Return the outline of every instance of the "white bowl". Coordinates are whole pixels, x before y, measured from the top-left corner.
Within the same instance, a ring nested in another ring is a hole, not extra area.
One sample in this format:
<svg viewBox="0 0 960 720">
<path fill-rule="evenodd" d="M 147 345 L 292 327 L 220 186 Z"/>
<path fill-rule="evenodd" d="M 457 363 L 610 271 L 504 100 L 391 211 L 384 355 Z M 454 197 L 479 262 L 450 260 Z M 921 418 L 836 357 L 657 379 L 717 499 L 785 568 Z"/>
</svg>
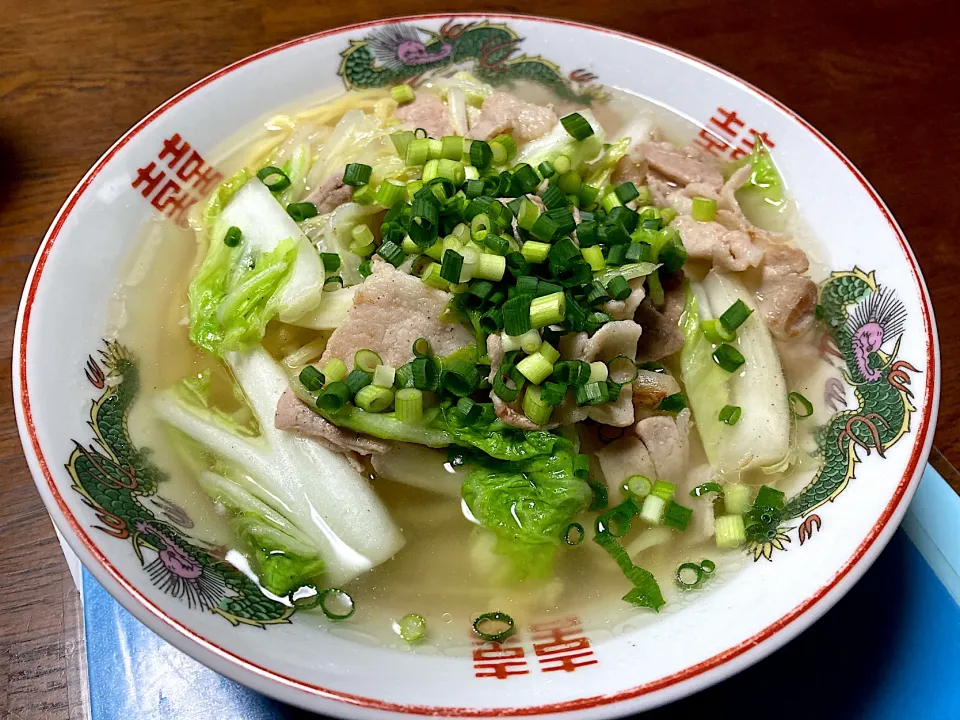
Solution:
<svg viewBox="0 0 960 720">
<path fill-rule="evenodd" d="M 887 208 L 852 164 L 812 127 L 777 101 L 718 68 L 665 47 L 624 34 L 568 21 L 494 14 L 410 17 L 356 25 L 291 41 L 237 62 L 186 89 L 141 120 L 98 161 L 68 198 L 42 244 L 23 293 L 14 346 L 14 396 L 24 450 L 39 490 L 56 525 L 90 571 L 129 611 L 170 642 L 214 669 L 263 693 L 328 715 L 363 718 L 387 713 L 462 716 L 547 715 L 573 710 L 588 718 L 627 715 L 693 693 L 762 659 L 811 624 L 841 597 L 871 564 L 897 527 L 912 496 L 932 442 L 938 402 L 939 354 L 932 308 L 913 254 Z M 842 381 L 844 368 L 855 371 L 855 356 L 834 357 L 837 381 L 826 389 L 850 408 L 834 426 L 836 450 L 819 479 L 848 477 L 837 497 L 781 523 L 781 534 L 737 578 L 678 610 L 620 635 L 587 637 L 574 626 L 533 635 L 525 627 L 506 666 L 481 648 L 474 657 L 455 658 L 366 646 L 296 622 L 255 626 L 248 605 L 229 619 L 190 602 L 197 564 L 174 543 L 191 543 L 189 531 L 161 521 L 162 509 L 150 495 L 149 472 L 133 472 L 107 415 L 130 384 L 113 385 L 107 371 L 123 361 L 115 352 L 98 360 L 110 301 L 125 253 L 144 221 L 160 212 L 175 219 L 216 172 L 200 159 L 221 141 L 281 107 L 343 80 L 380 83 L 418 73 L 424 61 L 444 66 L 455 58 L 507 78 L 532 68 L 571 93 L 586 93 L 598 82 L 653 99 L 705 127 L 700 139 L 728 156 L 756 131 L 765 132 L 788 184 L 815 236 L 827 250 L 834 290 L 842 285 L 865 292 L 861 305 L 881 287 L 906 311 L 901 334 L 881 321 L 887 370 L 855 392 Z M 407 41 L 396 60 L 374 69 L 367 43 L 398 23 L 433 47 Z M 150 523 L 154 547 L 135 552 L 136 516 Z M 98 429 L 105 434 L 98 446 L 90 425 L 91 400 L 108 399 Z M 153 585 L 149 568 L 170 571 L 182 585 Z M 88 498 L 74 487 L 77 473 L 97 488 Z M 542 639 L 554 633 L 569 641 L 566 652 Z M 842 429 L 858 435 L 859 448 Z"/>
</svg>

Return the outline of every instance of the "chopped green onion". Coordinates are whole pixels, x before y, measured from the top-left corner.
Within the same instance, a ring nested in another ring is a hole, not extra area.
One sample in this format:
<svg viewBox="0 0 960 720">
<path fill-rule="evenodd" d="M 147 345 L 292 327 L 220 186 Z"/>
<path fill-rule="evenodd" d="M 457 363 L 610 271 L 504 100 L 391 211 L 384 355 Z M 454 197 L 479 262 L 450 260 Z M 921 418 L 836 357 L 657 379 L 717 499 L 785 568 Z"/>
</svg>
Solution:
<svg viewBox="0 0 960 720">
<path fill-rule="evenodd" d="M 408 146 L 415 138 L 415 134 L 411 131 L 399 131 L 391 134 L 390 138 L 400 158 L 405 158 Z"/>
<path fill-rule="evenodd" d="M 356 609 L 355 603 L 350 595 L 344 591 L 338 588 L 329 588 L 320 592 L 318 596 L 319 606 L 322 611 L 327 618 L 333 620 L 344 620 L 350 618 L 354 613 Z"/>
<path fill-rule="evenodd" d="M 397 391 L 395 396 L 396 416 L 399 421 L 410 424 L 416 424 L 421 422 L 423 417 L 423 394 L 421 390 L 410 387 L 406 387 Z"/>
<path fill-rule="evenodd" d="M 391 388 L 394 386 L 396 371 L 392 366 L 380 364 L 376 366 L 373 375 L 373 385 L 381 387 Z"/>
<path fill-rule="evenodd" d="M 374 247 L 375 238 L 370 228 L 365 224 L 358 224 L 351 230 L 351 241 L 349 247 L 350 251 L 363 257 L 370 255 L 374 251 Z"/>
<path fill-rule="evenodd" d="M 742 413 L 740 406 L 726 405 L 719 411 L 718 420 L 730 426 L 736 425 L 740 418 Z"/>
<path fill-rule="evenodd" d="M 392 87 L 390 91 L 392 99 L 401 104 L 412 102 L 415 98 L 415 93 L 412 87 L 408 84 L 403 84 Z"/>
<path fill-rule="evenodd" d="M 512 365 L 503 364 L 494 379 L 493 392 L 502 400 L 507 403 L 515 401 L 519 395 L 520 390 L 523 386 L 525 382 L 523 377 Z"/>
<path fill-rule="evenodd" d="M 585 537 L 585 530 L 581 524 L 574 522 L 567 526 L 563 536 L 564 542 L 570 546 L 577 546 L 581 544 Z"/>
<path fill-rule="evenodd" d="M 636 199 L 636 203 L 637 207 L 649 206 L 653 204 L 653 198 L 651 189 L 647 186 L 642 186 L 638 188 L 638 195 Z"/>
<path fill-rule="evenodd" d="M 443 374 L 442 385 L 445 390 L 458 397 L 465 397 L 473 393 L 479 387 L 480 375 L 475 365 L 465 360 L 455 360 L 446 369 Z"/>
<path fill-rule="evenodd" d="M 594 280 L 590 285 L 585 298 L 586 305 L 593 306 L 607 301 L 609 296 L 605 287 L 599 280 Z M 600 250 L 597 245 L 587 249 L 591 250 L 595 249 Z"/>
<path fill-rule="evenodd" d="M 675 495 L 676 485 L 669 482 L 657 480 L 653 485 L 650 493 L 666 501 L 671 501 Z"/>
<path fill-rule="evenodd" d="M 519 186 L 523 193 L 530 193 L 534 191 L 540 183 L 541 179 L 534 169 L 527 164 L 523 163 L 513 169 L 513 179 Z"/>
<path fill-rule="evenodd" d="M 372 383 L 372 378 L 370 374 L 358 368 L 350 372 L 346 377 L 344 382 L 350 390 L 351 396 L 355 396 L 362 388 Z"/>
<path fill-rule="evenodd" d="M 588 510 L 593 511 L 602 510 L 606 508 L 608 504 L 608 492 L 605 484 L 593 481 L 588 481 L 588 485 L 590 486 L 593 496 L 592 502 Z"/>
<path fill-rule="evenodd" d="M 429 158 L 430 147 L 430 143 L 429 139 L 423 138 L 418 138 L 410 142 L 407 148 L 405 160 L 407 165 L 412 166 L 421 166 L 426 164 Z"/>
<path fill-rule="evenodd" d="M 674 502 L 670 502 L 664 515 L 663 522 L 664 525 L 675 529 L 682 532 L 686 530 L 693 510 Z"/>
<path fill-rule="evenodd" d="M 340 257 L 337 253 L 321 252 L 320 255 L 324 268 L 325 272 L 335 272 L 341 267 L 341 261 Z"/>
<path fill-rule="evenodd" d="M 570 360 L 561 362 L 556 364 L 554 370 L 554 375 L 558 381 L 576 388 L 588 384 L 590 373 L 590 367 L 587 362 L 580 360 Z"/>
<path fill-rule="evenodd" d="M 681 392 L 679 392 L 666 397 L 658 404 L 657 409 L 666 412 L 672 412 L 676 413 L 681 411 L 687 407 L 686 396 Z"/>
<path fill-rule="evenodd" d="M 689 590 L 700 586 L 703 580 L 704 572 L 700 565 L 691 562 L 687 562 L 680 565 L 676 571 L 675 580 L 676 584 L 680 590 Z"/>
<path fill-rule="evenodd" d="M 324 374 L 315 367 L 308 365 L 301 370 L 299 374 L 299 380 L 309 392 L 319 392 L 323 387 L 326 381 Z"/>
<path fill-rule="evenodd" d="M 622 206 L 622 203 L 614 192 L 610 192 L 605 195 L 601 201 L 601 205 L 606 212 L 609 213 L 615 208 Z"/>
<path fill-rule="evenodd" d="M 532 202 L 526 198 L 523 198 L 520 204 L 519 209 L 516 213 L 517 221 L 517 225 L 521 228 L 530 231 L 540 216 L 539 208 Z"/>
<path fill-rule="evenodd" d="M 732 341 L 736 338 L 736 334 L 729 331 L 716 319 L 705 320 L 700 322 L 700 327 L 705 336 L 711 343 L 718 344 Z"/>
<path fill-rule="evenodd" d="M 480 140 L 475 140 L 470 144 L 469 155 L 470 163 L 479 169 L 483 170 L 490 166 L 493 159 L 493 152 L 490 146 L 487 142 Z"/>
<path fill-rule="evenodd" d="M 506 268 L 506 259 L 501 255 L 488 254 L 484 253 L 479 255 L 478 261 L 473 273 L 473 278 L 494 281 L 499 281 L 503 278 Z"/>
<path fill-rule="evenodd" d="M 241 230 L 235 226 L 231 226 L 226 232 L 223 239 L 224 244 L 228 247 L 236 247 L 240 244 L 242 237 Z"/>
<path fill-rule="evenodd" d="M 432 348 L 429 340 L 423 336 L 415 340 L 412 346 L 412 353 L 417 358 L 432 357 Z"/>
<path fill-rule="evenodd" d="M 343 286 L 343 281 L 342 277 L 338 275 L 334 275 L 326 278 L 322 286 L 324 290 L 330 291 L 334 288 Z"/>
<path fill-rule="evenodd" d="M 708 559 L 703 559 L 700 565 L 703 572 L 708 575 L 712 574 L 716 569 L 716 564 L 712 560 Z"/>
<path fill-rule="evenodd" d="M 336 381 L 328 383 L 326 387 L 321 391 L 317 398 L 316 403 L 317 408 L 324 412 L 332 414 L 341 410 L 352 398 L 354 394 L 345 382 Z"/>
<path fill-rule="evenodd" d="M 455 412 L 458 417 L 461 424 L 466 427 L 472 426 L 478 423 L 483 416 L 484 408 L 482 404 L 476 402 L 468 397 L 461 397 L 458 401 L 454 409 Z"/>
<path fill-rule="evenodd" d="M 517 153 L 517 147 L 515 141 L 509 134 L 502 134 L 495 137 L 492 142 L 497 143 L 503 148 L 506 153 L 506 159 L 509 160 Z"/>
<path fill-rule="evenodd" d="M 553 160 L 553 164 L 555 171 L 559 174 L 563 174 L 571 170 L 571 161 L 569 157 L 565 155 L 560 155 Z"/>
<path fill-rule="evenodd" d="M 377 366 L 383 364 L 380 356 L 374 351 L 367 349 L 362 349 L 357 351 L 354 357 L 354 367 L 369 373 L 374 373 Z"/>
<path fill-rule="evenodd" d="M 453 183 L 456 187 L 463 185 L 466 179 L 464 167 L 462 162 L 446 159 L 438 159 L 436 167 L 436 177 L 446 179 Z M 424 174 L 424 181 L 427 182 L 435 178 L 428 178 L 426 168 Z"/>
<path fill-rule="evenodd" d="M 798 392 L 790 392 L 788 395 L 788 402 L 792 414 L 796 417 L 801 419 L 809 417 L 813 414 L 813 405 L 805 396 Z"/>
<path fill-rule="evenodd" d="M 546 382 L 542 385 L 540 395 L 543 402 L 556 406 L 563 403 L 566 393 L 566 386 L 560 383 L 550 382 Z"/>
<path fill-rule="evenodd" d="M 529 233 L 540 240 L 547 242 L 553 239 L 556 234 L 559 227 L 558 223 L 546 214 L 540 214 L 529 229 Z"/>
<path fill-rule="evenodd" d="M 492 233 L 489 233 L 484 239 L 484 244 L 487 249 L 496 254 L 504 256 L 509 252 L 509 241 L 506 237 Z"/>
<path fill-rule="evenodd" d="M 533 299 L 530 303 L 529 322 L 530 326 L 537 329 L 546 326 L 562 322 L 565 316 L 566 301 L 565 296 L 562 292 L 557 292 Z M 508 334 L 521 334 L 512 332 Z"/>
<path fill-rule="evenodd" d="M 582 141 L 594 134 L 593 128 L 583 116 L 578 113 L 572 113 L 560 119 L 561 123 L 568 134 L 578 141 Z"/>
<path fill-rule="evenodd" d="M 317 216 L 318 212 L 316 205 L 309 202 L 301 202 L 297 203 L 290 203 L 286 206 L 286 210 L 289 216 L 297 222 L 301 222 L 312 217 Z"/>
<path fill-rule="evenodd" d="M 560 188 L 554 185 L 549 185 L 541 198 L 546 208 L 551 209 L 566 208 L 568 202 L 565 194 Z"/>
<path fill-rule="evenodd" d="M 632 291 L 626 279 L 621 275 L 617 275 L 611 279 L 607 286 L 607 293 L 615 300 L 622 301 L 629 297 Z"/>
<path fill-rule="evenodd" d="M 625 205 L 629 202 L 639 197 L 639 192 L 636 186 L 633 182 L 627 181 L 617 185 L 614 192 L 621 203 Z"/>
<path fill-rule="evenodd" d="M 558 177 L 557 184 L 559 190 L 568 195 L 579 193 L 582 185 L 582 181 L 580 176 L 577 172 L 567 171 Z M 569 204 L 564 202 L 564 205 Z"/>
<path fill-rule="evenodd" d="M 425 619 L 422 615 L 411 613 L 404 616 L 398 621 L 393 624 L 394 630 L 404 641 L 410 643 L 415 643 L 425 638 L 426 634 L 427 624 Z"/>
<path fill-rule="evenodd" d="M 632 495 L 639 499 L 646 498 L 651 492 L 653 485 L 652 481 L 646 476 L 636 474 L 628 477 L 624 484 L 626 490 Z"/>
<path fill-rule="evenodd" d="M 667 507 L 667 501 L 660 497 L 651 493 L 644 498 L 641 508 L 640 517 L 650 523 L 656 525 L 661 524 Z"/>
<path fill-rule="evenodd" d="M 541 355 L 552 365 L 558 361 L 560 357 L 560 352 L 556 349 L 548 342 L 542 341 L 539 345 L 538 349 Z"/>
<path fill-rule="evenodd" d="M 722 487 L 725 511 L 728 513 L 736 515 L 742 515 L 748 512 L 751 506 L 751 488 L 746 485 L 738 483 L 725 483 Z"/>
<path fill-rule="evenodd" d="M 527 418 L 537 425 L 546 425 L 549 421 L 554 406 L 542 400 L 541 395 L 541 388 L 536 385 L 529 386 L 524 395 L 522 406 L 523 411 Z M 548 372 L 544 377 L 549 376 Z"/>
<path fill-rule="evenodd" d="M 441 140 L 441 151 L 440 158 L 458 161 L 463 160 L 464 150 L 464 138 L 460 136 L 444 136 Z"/>
<path fill-rule="evenodd" d="M 280 192 L 288 188 L 291 184 L 291 180 L 284 171 L 279 168 L 272 166 L 267 166 L 258 171 L 257 176 L 270 191 L 274 193 Z"/>
<path fill-rule="evenodd" d="M 413 373 L 413 385 L 416 389 L 433 391 L 437 389 L 440 375 L 436 364 L 433 359 L 425 357 L 419 357 L 411 362 L 411 369 Z"/>
<path fill-rule="evenodd" d="M 508 614 L 500 612 L 490 612 L 482 614 L 474 621 L 473 626 L 474 632 L 482 639 L 486 641 L 499 643 L 505 640 L 515 632 L 515 625 L 514 621 Z"/>
<path fill-rule="evenodd" d="M 332 358 L 324 365 L 323 372 L 328 382 L 335 382 L 342 381 L 348 373 L 348 369 L 345 363 L 340 358 Z"/>
<path fill-rule="evenodd" d="M 504 332 L 501 337 L 502 348 L 505 353 L 521 349 L 528 354 L 535 352 L 539 348 L 542 341 L 539 331 L 531 329 L 519 336 L 512 336 Z"/>
<path fill-rule="evenodd" d="M 441 158 L 442 146 L 442 142 L 440 139 L 430 138 L 428 141 L 428 159 L 434 160 L 438 160 Z M 424 182 L 428 182 L 427 181 L 424 177 Z"/>
<path fill-rule="evenodd" d="M 378 255 L 396 268 L 403 263 L 407 256 L 403 251 L 401 247 L 392 241 L 389 240 L 382 243 L 377 252 Z"/>
<path fill-rule="evenodd" d="M 352 186 L 357 186 L 369 184 L 372 173 L 372 167 L 368 165 L 360 163 L 349 163 L 344 170 L 343 179 L 344 184 Z"/>
<path fill-rule="evenodd" d="M 601 361 L 590 362 L 590 373 L 588 383 L 599 383 L 606 382 L 609 373 L 607 365 Z"/>
<path fill-rule="evenodd" d="M 734 372 L 744 365 L 745 361 L 744 357 L 733 345 L 721 344 L 713 351 L 712 355 L 714 360 L 721 368 L 730 373 Z"/>
<path fill-rule="evenodd" d="M 371 384 L 360 389 L 354 399 L 355 404 L 360 408 L 366 411 L 376 413 L 384 412 L 393 404 L 394 398 L 394 392 L 389 388 Z"/>
<path fill-rule="evenodd" d="M 716 200 L 699 196 L 693 198 L 691 214 L 694 220 L 701 222 L 709 222 L 714 220 L 716 213 L 717 205 Z"/>
<path fill-rule="evenodd" d="M 447 290 L 451 286 L 449 282 L 441 277 L 441 266 L 435 262 L 430 262 L 424 269 L 421 278 L 424 283 L 432 287 L 443 290 Z"/>
<path fill-rule="evenodd" d="M 715 518 L 714 526 L 716 543 L 719 548 L 735 548 L 739 547 L 746 542 L 746 533 L 744 521 L 742 515 L 723 515 Z"/>
<path fill-rule="evenodd" d="M 588 382 L 582 386 L 576 388 L 575 397 L 578 406 L 603 404 L 609 401 L 609 393 L 606 383 L 596 382 Z"/>
<path fill-rule="evenodd" d="M 376 194 L 376 203 L 385 207 L 391 208 L 401 201 L 403 198 L 406 186 L 403 182 L 392 179 L 386 179 L 378 188 Z"/>
<path fill-rule="evenodd" d="M 547 160 L 545 160 L 538 165 L 537 169 L 540 175 L 545 179 L 547 179 L 553 176 L 555 172 L 554 166 Z"/>
<path fill-rule="evenodd" d="M 593 245 L 595 246 L 583 247 L 581 250 L 581 254 L 584 259 L 590 266 L 592 271 L 597 272 L 601 272 L 606 268 L 606 264 L 600 245 Z M 602 290 L 605 297 L 607 295 L 606 290 Z"/>
<path fill-rule="evenodd" d="M 463 264 L 463 255 L 453 250 L 447 249 L 443 255 L 440 273 L 440 277 L 451 283 L 459 283 Z"/>
<path fill-rule="evenodd" d="M 692 489 L 690 492 L 690 497 L 703 497 L 710 493 L 716 493 L 720 498 L 724 497 L 724 493 L 720 484 L 716 482 L 706 482 Z"/>
<path fill-rule="evenodd" d="M 403 240 L 401 246 L 401 250 L 408 255 L 414 255 L 421 254 L 422 250 L 408 235 Z"/>
<path fill-rule="evenodd" d="M 372 262 L 370 258 L 366 258 L 358 265 L 358 271 L 360 275 L 364 278 L 369 277 L 372 273 Z"/>
<path fill-rule="evenodd" d="M 526 260 L 532 264 L 536 264 L 545 262 L 552 246 L 548 243 L 529 240 L 522 245 L 521 249 L 521 253 Z"/>
<path fill-rule="evenodd" d="M 534 353 L 523 358 L 516 366 L 518 371 L 533 384 L 539 384 L 552 374 L 554 365 L 547 360 L 539 351 Z"/>
<path fill-rule="evenodd" d="M 783 508 L 785 499 L 785 493 L 776 489 L 762 484 L 752 506 L 756 509 L 770 509 L 779 510 Z"/>
<path fill-rule="evenodd" d="M 719 324 L 730 333 L 735 332 L 747 319 L 753 312 L 742 300 L 738 299 L 725 311 L 719 316 Z"/>
<path fill-rule="evenodd" d="M 638 369 L 634 361 L 624 355 L 618 355 L 610 360 L 606 363 L 608 370 L 608 378 L 620 385 L 625 385 L 633 382 L 638 376 Z"/>
<path fill-rule="evenodd" d="M 532 328 L 531 320 L 532 306 L 530 295 L 518 295 L 505 302 L 503 307 L 504 317 L 504 330 L 508 335 L 517 336 L 522 335 Z"/>
<path fill-rule="evenodd" d="M 376 194 L 373 188 L 369 185 L 363 185 L 354 189 L 352 196 L 353 201 L 362 205 L 369 205 L 376 201 Z"/>
</svg>

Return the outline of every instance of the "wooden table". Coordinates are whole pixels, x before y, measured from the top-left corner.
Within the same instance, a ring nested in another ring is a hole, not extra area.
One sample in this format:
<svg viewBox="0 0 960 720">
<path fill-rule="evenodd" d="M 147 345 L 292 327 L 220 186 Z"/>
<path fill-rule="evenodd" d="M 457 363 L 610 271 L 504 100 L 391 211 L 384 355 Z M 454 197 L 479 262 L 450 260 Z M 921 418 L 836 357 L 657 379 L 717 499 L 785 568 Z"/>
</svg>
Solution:
<svg viewBox="0 0 960 720">
<path fill-rule="evenodd" d="M 724 3 L 708 0 L 664 0 L 625 4 L 558 1 L 519 5 L 488 1 L 486 9 L 549 14 L 611 26 L 669 44 L 719 65 L 773 94 L 824 132 L 860 167 L 889 205 L 911 241 L 925 273 L 936 309 L 943 349 L 943 397 L 936 443 L 954 464 L 960 463 L 960 363 L 952 354 L 960 344 L 960 331 L 953 325 L 960 312 L 960 254 L 957 250 L 960 197 L 953 180 L 960 157 L 960 105 L 954 95 L 960 56 L 950 0 L 923 0 L 907 3 L 822 0 Z M 239 1 L 94 2 L 90 0 L 1 0 L 0 5 L 0 335 L 3 356 L 10 355 L 19 295 L 36 248 L 59 206 L 87 168 L 132 124 L 176 91 L 233 60 L 298 35 L 390 14 L 446 11 L 451 4 L 437 0 L 388 4 L 366 0 L 347 2 Z M 63 624 L 73 622 L 75 609 L 63 591 L 67 578 L 59 546 L 23 461 L 8 389 L 0 422 L 0 718 L 68 718 L 68 678 Z M 0 370 L 0 386 L 10 388 L 10 367 L 6 362 Z"/>
</svg>

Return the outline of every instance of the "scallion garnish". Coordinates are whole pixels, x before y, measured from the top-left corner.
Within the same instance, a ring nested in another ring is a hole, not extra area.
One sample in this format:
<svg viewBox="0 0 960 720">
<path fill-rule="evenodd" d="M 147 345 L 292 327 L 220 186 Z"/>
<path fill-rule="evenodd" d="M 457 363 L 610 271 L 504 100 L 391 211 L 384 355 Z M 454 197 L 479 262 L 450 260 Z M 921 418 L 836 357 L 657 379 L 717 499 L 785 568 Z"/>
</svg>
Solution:
<svg viewBox="0 0 960 720">
<path fill-rule="evenodd" d="M 228 247 L 236 247 L 240 244 L 242 237 L 241 230 L 235 226 L 231 226 L 226 232 L 223 239 L 224 244 Z"/>
<path fill-rule="evenodd" d="M 692 489 L 690 492 L 690 497 L 703 497 L 710 493 L 716 493 L 719 498 L 725 497 L 722 486 L 718 483 L 714 482 L 706 482 Z"/>
<path fill-rule="evenodd" d="M 567 526 L 563 537 L 565 544 L 572 546 L 577 546 L 581 544 L 585 537 L 585 530 L 581 524 L 574 522 Z"/>
<path fill-rule="evenodd" d="M 476 365 L 465 360 L 455 360 L 444 371 L 441 382 L 443 389 L 458 397 L 465 397 L 473 393 L 479 387 L 480 377 Z"/>
<path fill-rule="evenodd" d="M 676 413 L 681 411 L 687 407 L 686 396 L 681 392 L 666 397 L 658 404 L 657 409 L 666 412 L 671 412 Z"/>
<path fill-rule="evenodd" d="M 788 402 L 792 414 L 796 417 L 801 419 L 809 417 L 813 414 L 813 405 L 805 396 L 798 392 L 790 392 L 788 395 Z"/>
<path fill-rule="evenodd" d="M 316 403 L 317 408 L 323 412 L 330 414 L 338 412 L 353 398 L 354 394 L 346 383 L 341 381 L 331 382 L 320 392 L 317 398 Z"/>
<path fill-rule="evenodd" d="M 718 417 L 719 421 L 731 426 L 736 425 L 740 418 L 742 413 L 740 406 L 726 405 L 720 410 Z"/>
<path fill-rule="evenodd" d="M 343 180 L 344 184 L 352 186 L 360 186 L 369 183 L 372 173 L 372 167 L 368 165 L 360 163 L 350 163 L 346 165 L 343 176 Z"/>
<path fill-rule="evenodd" d="M 531 311 L 532 303 L 529 295 L 518 295 L 506 301 L 503 306 L 504 326 L 504 330 L 508 335 L 517 336 L 522 335 L 532 328 L 531 319 Z"/>
<path fill-rule="evenodd" d="M 324 374 L 316 368 L 308 365 L 302 369 L 298 376 L 300 381 L 309 392 L 319 392 L 326 381 Z"/>
<path fill-rule="evenodd" d="M 497 611 L 482 614 L 476 618 L 473 624 L 474 631 L 482 640 L 493 642 L 502 642 L 512 635 L 515 631 L 515 624 L 513 619 L 508 614 Z"/>
<path fill-rule="evenodd" d="M 712 353 L 714 360 L 721 368 L 730 373 L 734 372 L 744 365 L 745 359 L 743 355 L 734 347 L 728 344 L 721 344 Z"/>
<path fill-rule="evenodd" d="M 691 214 L 694 220 L 701 222 L 709 222 L 714 220 L 716 214 L 717 204 L 715 199 L 699 197 L 693 197 L 692 204 Z"/>
<path fill-rule="evenodd" d="M 753 312 L 741 299 L 737 299 L 727 310 L 722 313 L 718 319 L 723 328 L 731 333 L 735 332 L 747 319 Z"/>
<path fill-rule="evenodd" d="M 580 113 L 572 113 L 560 119 L 561 123 L 565 130 L 577 141 L 582 141 L 594 134 L 594 130 L 587 120 Z"/>
<path fill-rule="evenodd" d="M 446 249 L 443 255 L 441 264 L 440 277 L 451 283 L 459 283 L 464 260 L 463 255 L 452 249 Z"/>
<path fill-rule="evenodd" d="M 510 364 L 504 364 L 500 368 L 494 380 L 493 387 L 493 392 L 502 400 L 507 403 L 514 402 L 517 398 L 525 382 L 525 378 Z"/>
<path fill-rule="evenodd" d="M 423 417 L 423 395 L 421 390 L 411 387 L 404 387 L 396 392 L 395 398 L 396 418 L 402 422 L 409 424 L 416 424 L 421 422 Z"/>
<path fill-rule="evenodd" d="M 394 394 L 392 390 L 388 388 L 370 384 L 360 389 L 355 396 L 354 401 L 357 407 L 368 412 L 379 413 L 386 411 L 394 402 Z"/>
<path fill-rule="evenodd" d="M 423 639 L 426 635 L 427 624 L 425 619 L 422 615 L 411 613 L 404 616 L 398 621 L 394 625 L 395 632 L 405 641 L 409 643 L 414 643 Z"/>
<path fill-rule="evenodd" d="M 695 563 L 687 562 L 680 565 L 677 570 L 675 576 L 675 581 L 678 588 L 682 590 L 689 590 L 699 587 L 703 580 L 704 572 L 701 566 Z"/>
<path fill-rule="evenodd" d="M 338 588 L 328 588 L 318 593 L 319 607 L 327 618 L 333 620 L 344 620 L 350 618 L 356 610 L 356 606 L 351 596 L 344 591 Z"/>
<path fill-rule="evenodd" d="M 674 502 L 670 502 L 667 507 L 663 519 L 663 525 L 670 527 L 682 532 L 686 530 L 693 510 Z"/>
<path fill-rule="evenodd" d="M 307 202 L 301 202 L 288 204 L 286 208 L 288 215 L 297 222 L 301 222 L 307 219 L 317 216 L 318 212 L 317 208 L 313 203 Z"/>
<path fill-rule="evenodd" d="M 279 168 L 272 166 L 267 166 L 258 171 L 257 176 L 270 191 L 274 193 L 280 192 L 286 189 L 291 185 L 291 181 L 284 171 Z"/>
</svg>

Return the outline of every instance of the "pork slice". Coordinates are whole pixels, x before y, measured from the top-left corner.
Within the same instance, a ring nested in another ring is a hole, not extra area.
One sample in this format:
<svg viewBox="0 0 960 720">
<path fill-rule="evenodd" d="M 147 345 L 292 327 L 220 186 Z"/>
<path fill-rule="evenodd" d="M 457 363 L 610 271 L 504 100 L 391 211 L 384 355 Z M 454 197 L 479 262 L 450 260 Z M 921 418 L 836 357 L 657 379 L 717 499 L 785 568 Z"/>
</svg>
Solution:
<svg viewBox="0 0 960 720">
<path fill-rule="evenodd" d="M 694 145 L 678 149 L 668 142 L 648 142 L 640 145 L 640 149 L 649 167 L 659 173 L 667 179 L 684 186 L 693 183 L 701 183 L 719 190 L 723 184 L 723 176 L 718 160 Z"/>
<path fill-rule="evenodd" d="M 617 163 L 611 177 L 611 183 L 615 186 L 625 182 L 633 182 L 638 188 L 646 184 L 647 168 L 646 162 L 641 159 L 639 161 L 627 153 Z"/>
<path fill-rule="evenodd" d="M 286 390 L 279 399 L 275 415 L 275 427 L 282 430 L 295 431 L 316 439 L 331 450 L 343 453 L 356 453 L 362 455 L 381 454 L 386 452 L 390 446 L 388 442 L 340 428 L 313 411 L 290 390 Z"/>
<path fill-rule="evenodd" d="M 634 320 L 644 329 L 638 344 L 637 355 L 637 361 L 657 361 L 674 354 L 683 346 L 684 338 L 676 320 L 655 307 L 648 297 L 641 302 L 634 314 Z M 670 293 L 666 297 L 671 298 Z"/>
<path fill-rule="evenodd" d="M 627 434 L 617 440 L 606 445 L 599 449 L 595 453 L 606 483 L 611 505 L 619 503 L 623 498 L 622 484 L 630 476 L 636 474 L 644 475 L 651 478 L 656 477 L 656 470 L 647 447 L 636 435 Z"/>
<path fill-rule="evenodd" d="M 453 134 L 453 130 L 450 122 L 448 109 L 439 99 L 425 95 L 420 95 L 412 102 L 398 107 L 394 112 L 396 118 L 410 125 L 414 128 L 423 128 L 431 138 L 440 138 Z"/>
<path fill-rule="evenodd" d="M 806 255 L 801 249 L 785 244 L 765 242 L 761 244 L 764 251 L 762 266 L 763 279 L 766 281 L 792 274 L 802 275 L 809 270 L 809 261 Z"/>
<path fill-rule="evenodd" d="M 654 416 L 640 420 L 635 427 L 635 432 L 648 451 L 658 479 L 676 482 L 684 477 L 684 473 L 688 460 L 688 421 L 682 414 L 689 412 L 685 410 L 676 417 L 664 416 Z"/>
<path fill-rule="evenodd" d="M 341 205 L 352 200 L 352 188 L 343 183 L 343 173 L 341 172 L 330 177 L 320 186 L 311 191 L 305 199 L 306 202 L 314 203 L 320 216 L 331 212 Z"/>
<path fill-rule="evenodd" d="M 444 356 L 475 342 L 472 332 L 458 322 L 442 322 L 440 318 L 452 296 L 448 292 L 426 286 L 420 279 L 401 272 L 388 263 L 376 262 L 373 267 L 373 273 L 360 285 L 346 318 L 330 337 L 320 363 L 321 367 L 329 358 L 338 358 L 352 368 L 354 356 L 359 349 L 368 349 L 377 353 L 386 365 L 398 367 L 413 359 L 412 346 L 417 339 L 423 337 L 430 341 L 434 354 Z"/>
<path fill-rule="evenodd" d="M 517 141 L 527 141 L 542 137 L 556 125 L 557 117 L 552 108 L 523 101 L 509 93 L 497 91 L 490 95 L 483 103 L 481 113 L 476 123 L 472 123 L 467 135 L 471 138 L 489 140 L 504 132 L 510 132 Z"/>
<path fill-rule="evenodd" d="M 810 331 L 815 323 L 815 312 L 818 294 L 816 285 L 806 276 L 794 273 L 789 273 L 785 275 L 765 277 L 758 293 L 760 313 L 771 332 L 778 340 L 787 340 L 799 337 Z"/>
<path fill-rule="evenodd" d="M 755 244 L 746 232 L 727 228 L 717 222 L 700 222 L 687 215 L 678 215 L 671 224 L 679 231 L 689 258 L 710 262 L 713 266 L 728 270 L 739 272 L 751 267 L 757 267 L 763 259 L 763 250 Z"/>
<path fill-rule="evenodd" d="M 663 399 L 680 391 L 680 387 L 676 379 L 667 373 L 638 369 L 637 376 L 632 385 L 633 402 L 636 410 L 641 408 L 648 409 L 655 409 Z"/>
</svg>

